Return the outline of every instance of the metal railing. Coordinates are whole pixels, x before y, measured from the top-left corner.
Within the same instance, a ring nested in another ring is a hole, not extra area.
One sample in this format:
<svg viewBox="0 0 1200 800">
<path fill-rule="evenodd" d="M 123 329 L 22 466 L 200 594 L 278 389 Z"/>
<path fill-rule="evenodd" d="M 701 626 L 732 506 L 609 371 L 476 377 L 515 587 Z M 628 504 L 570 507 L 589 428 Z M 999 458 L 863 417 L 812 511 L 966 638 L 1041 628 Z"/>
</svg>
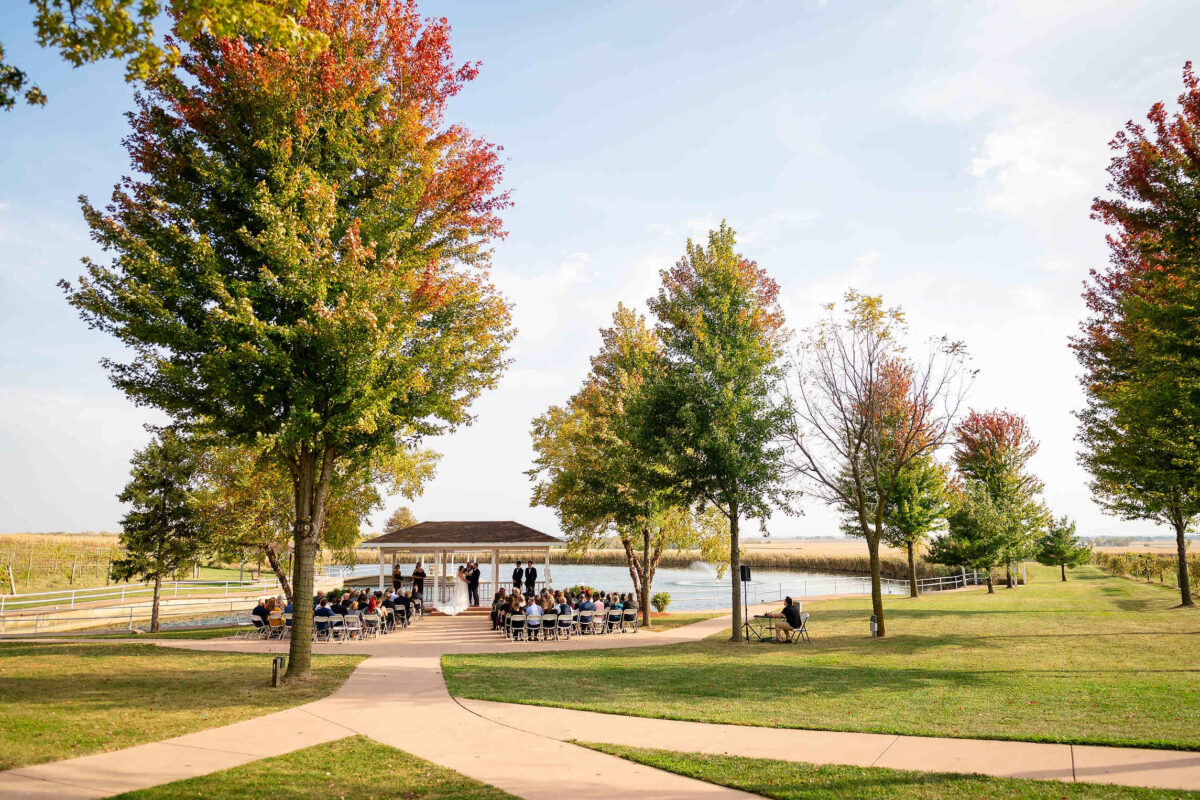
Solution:
<svg viewBox="0 0 1200 800">
<path fill-rule="evenodd" d="M 815 596 L 857 594 L 871 594 L 871 582 L 869 576 L 848 576 L 772 583 L 750 582 L 744 584 L 748 604 L 782 601 L 785 596 L 796 598 Z M 983 583 L 977 572 L 956 575 L 918 579 L 918 590 L 924 592 L 950 590 Z M 678 600 L 699 601 L 715 610 L 728 607 L 730 599 L 728 585 L 708 590 L 671 592 L 672 605 Z M 896 595 L 909 592 L 909 583 L 907 579 L 881 578 L 881 587 L 884 593 Z"/>
<path fill-rule="evenodd" d="M 153 596 L 154 586 L 153 582 L 124 584 L 86 589 L 76 589 L 0 596 L 0 616 L 7 612 L 38 607 L 65 605 L 73 610 L 78 603 L 112 601 L 116 603 L 123 603 L 130 599 L 145 599 Z M 273 578 L 254 581 L 214 581 L 210 580 L 164 581 L 159 595 L 164 598 L 198 593 L 230 595 L 279 587 L 278 579 Z"/>
<path fill-rule="evenodd" d="M 72 617 L 70 610 L 63 609 L 39 611 L 17 617 L 0 618 L 0 634 L 13 635 L 89 631 L 94 632 L 121 628 L 132 629 L 135 622 L 151 619 L 152 609 L 149 604 L 124 606 L 115 606 L 92 609 L 86 618 Z M 247 615 L 250 610 L 244 598 L 233 598 L 229 600 L 201 599 L 181 600 L 176 604 L 160 607 L 160 620 L 169 618 Z M 81 623 L 66 630 L 57 630 L 64 622 Z"/>
</svg>

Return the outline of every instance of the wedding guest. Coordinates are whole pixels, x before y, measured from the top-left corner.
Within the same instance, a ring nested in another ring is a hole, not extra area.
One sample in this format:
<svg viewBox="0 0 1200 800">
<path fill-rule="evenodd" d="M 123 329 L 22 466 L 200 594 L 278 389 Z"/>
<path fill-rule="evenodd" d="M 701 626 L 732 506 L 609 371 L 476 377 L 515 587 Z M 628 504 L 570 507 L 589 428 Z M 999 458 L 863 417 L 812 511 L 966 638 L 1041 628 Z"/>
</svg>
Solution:
<svg viewBox="0 0 1200 800">
<path fill-rule="evenodd" d="M 542 607 L 539 605 L 536 598 L 531 598 L 525 609 L 526 619 L 526 627 L 530 629 L 535 629 L 541 626 L 543 611 Z"/>
<path fill-rule="evenodd" d="M 417 561 L 412 574 L 413 586 L 412 592 L 414 596 L 423 597 L 424 582 L 426 577 L 426 573 L 423 568 L 421 561 Z"/>
<path fill-rule="evenodd" d="M 320 605 L 321 600 L 325 598 L 325 593 L 322 589 L 316 593 L 313 599 L 313 604 L 314 608 Z"/>
<path fill-rule="evenodd" d="M 267 624 L 269 613 L 263 601 L 260 599 L 257 604 L 251 612 L 252 616 L 260 619 L 263 625 Z"/>
<path fill-rule="evenodd" d="M 329 607 L 327 598 L 322 597 L 319 602 L 317 607 L 314 611 L 314 617 L 316 620 L 316 628 L 320 631 L 325 631 L 329 629 L 330 623 L 327 618 L 331 617 L 335 614 Z"/>
</svg>

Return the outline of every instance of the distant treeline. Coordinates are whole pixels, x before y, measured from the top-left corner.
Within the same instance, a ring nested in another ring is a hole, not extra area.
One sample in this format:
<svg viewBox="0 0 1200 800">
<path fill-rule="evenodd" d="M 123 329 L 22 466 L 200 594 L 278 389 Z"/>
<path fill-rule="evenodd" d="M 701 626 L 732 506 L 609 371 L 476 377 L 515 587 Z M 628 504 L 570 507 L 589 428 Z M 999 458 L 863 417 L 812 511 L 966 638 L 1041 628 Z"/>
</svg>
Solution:
<svg viewBox="0 0 1200 800">
<path fill-rule="evenodd" d="M 1112 547 L 1124 547 L 1136 544 L 1151 543 L 1168 543 L 1173 545 L 1175 541 L 1175 536 L 1142 536 L 1138 537 L 1126 536 L 1094 536 L 1090 537 L 1083 537 L 1091 546 Z M 1200 541 L 1200 536 L 1192 534 L 1185 537 L 1192 541 Z"/>
</svg>

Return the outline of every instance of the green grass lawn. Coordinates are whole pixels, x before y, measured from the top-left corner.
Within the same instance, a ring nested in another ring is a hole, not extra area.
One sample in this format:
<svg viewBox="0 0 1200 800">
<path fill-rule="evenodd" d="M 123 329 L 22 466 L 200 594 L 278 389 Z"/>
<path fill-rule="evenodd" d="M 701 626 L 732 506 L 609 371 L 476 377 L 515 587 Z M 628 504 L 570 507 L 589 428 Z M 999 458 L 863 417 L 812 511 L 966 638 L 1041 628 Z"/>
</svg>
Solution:
<svg viewBox="0 0 1200 800">
<path fill-rule="evenodd" d="M 514 797 L 494 787 L 360 736 L 356 736 L 259 761 L 221 772 L 120 795 L 117 800 L 181 800 L 185 798 L 204 798 L 208 800 L 243 800 L 247 798 L 287 798 L 291 800 L 333 800 L 337 798 L 352 798 L 356 800 L 383 800 L 419 798 L 490 800 L 505 800 Z"/>
<path fill-rule="evenodd" d="M 340 686 L 363 657 L 351 655 L 314 656 L 314 681 L 270 689 L 271 655 L 265 654 L 210 653 L 164 648 L 150 644 L 114 643 L 43 644 L 13 642 L 0 644 L 0 769 L 113 750 L 244 720 L 324 697 Z"/>
<path fill-rule="evenodd" d="M 108 639 L 118 639 L 134 641 L 146 639 L 168 639 L 201 640 L 219 638 L 231 636 L 239 631 L 238 626 L 221 625 L 223 626 L 177 630 L 164 630 L 157 633 L 134 634 L 124 633 L 110 633 L 94 635 L 89 638 Z"/>
<path fill-rule="evenodd" d="M 890 733 L 1200 749 L 1200 610 L 1173 608 L 1177 600 L 1172 590 L 1115 578 L 1088 566 L 1071 572 L 1069 583 L 1057 582 L 1054 570 L 1033 569 L 1031 585 L 988 595 L 984 589 L 887 600 L 888 638 L 868 638 L 869 598 L 808 602 L 812 645 L 732 644 L 724 632 L 703 642 L 652 648 L 446 656 L 443 668 L 452 694 L 488 700 L 541 704 L 632 715 L 752 725 Z"/>
<path fill-rule="evenodd" d="M 652 627 L 648 629 L 642 628 L 651 632 L 663 631 L 687 625 L 712 618 L 720 614 L 713 612 L 681 612 L 672 613 L 665 617 L 652 618 Z"/>
<path fill-rule="evenodd" d="M 1200 793 L 1053 781 L 995 778 L 982 776 L 897 770 L 893 769 L 814 764 L 645 749 L 603 744 L 585 744 L 591 748 L 646 765 L 705 781 L 780 800 L 958 800 L 962 798 L 1004 798 L 1008 800 L 1180 800 L 1200 798 Z"/>
</svg>

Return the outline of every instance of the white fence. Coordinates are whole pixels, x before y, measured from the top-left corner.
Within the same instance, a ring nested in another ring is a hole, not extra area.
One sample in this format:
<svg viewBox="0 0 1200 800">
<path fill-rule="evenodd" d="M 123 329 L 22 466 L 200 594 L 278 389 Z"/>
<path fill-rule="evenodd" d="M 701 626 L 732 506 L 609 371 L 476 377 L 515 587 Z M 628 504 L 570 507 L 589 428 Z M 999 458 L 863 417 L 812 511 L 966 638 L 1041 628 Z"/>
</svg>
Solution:
<svg viewBox="0 0 1200 800">
<path fill-rule="evenodd" d="M 130 600 L 152 598 L 155 584 L 148 582 L 125 584 L 87 589 L 74 589 L 0 596 L 0 614 L 43 607 L 66 607 L 74 610 L 77 604 L 96 603 L 124 603 Z M 209 581 L 199 580 L 177 581 L 163 581 L 161 597 L 172 598 L 190 594 L 231 595 L 263 590 L 273 591 L 280 586 L 276 578 L 255 581 Z"/>
</svg>

